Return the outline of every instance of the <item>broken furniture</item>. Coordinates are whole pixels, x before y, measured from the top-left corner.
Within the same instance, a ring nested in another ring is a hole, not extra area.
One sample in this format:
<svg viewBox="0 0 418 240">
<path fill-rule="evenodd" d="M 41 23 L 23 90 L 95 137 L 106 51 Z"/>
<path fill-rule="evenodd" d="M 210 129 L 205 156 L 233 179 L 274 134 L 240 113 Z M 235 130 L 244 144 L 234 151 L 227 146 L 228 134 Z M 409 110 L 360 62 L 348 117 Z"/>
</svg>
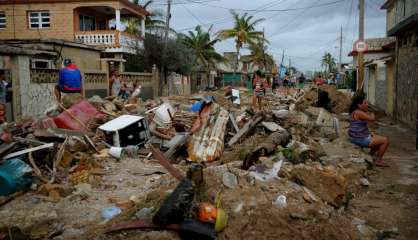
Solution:
<svg viewBox="0 0 418 240">
<path fill-rule="evenodd" d="M 147 122 L 145 118 L 140 116 L 127 115 L 123 115 L 106 123 L 100 126 L 99 129 L 104 132 L 106 141 L 106 143 L 116 147 L 123 147 L 143 144 L 147 142 L 150 138 L 150 134 Z"/>
</svg>

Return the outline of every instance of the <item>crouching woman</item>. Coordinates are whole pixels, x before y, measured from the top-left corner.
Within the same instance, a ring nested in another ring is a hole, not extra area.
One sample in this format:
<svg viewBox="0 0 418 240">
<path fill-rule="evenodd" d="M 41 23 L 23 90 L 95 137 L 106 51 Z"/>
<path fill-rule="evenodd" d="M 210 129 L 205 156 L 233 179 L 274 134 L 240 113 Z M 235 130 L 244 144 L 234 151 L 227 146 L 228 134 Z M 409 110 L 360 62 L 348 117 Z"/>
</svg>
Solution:
<svg viewBox="0 0 418 240">
<path fill-rule="evenodd" d="M 349 110 L 350 115 L 349 118 L 349 123 L 350 123 L 348 131 L 349 138 L 352 143 L 357 145 L 361 147 L 367 147 L 371 149 L 370 153 L 373 157 L 375 165 L 382 167 L 388 167 L 389 165 L 383 160 L 383 156 L 387 150 L 389 142 L 387 137 L 374 134 L 370 133 L 368 126 L 368 122 L 373 122 L 377 119 L 372 115 L 368 114 L 368 102 L 365 98 L 364 94 L 354 95 L 354 97 Z M 377 158 L 373 155 L 377 153 Z"/>
</svg>

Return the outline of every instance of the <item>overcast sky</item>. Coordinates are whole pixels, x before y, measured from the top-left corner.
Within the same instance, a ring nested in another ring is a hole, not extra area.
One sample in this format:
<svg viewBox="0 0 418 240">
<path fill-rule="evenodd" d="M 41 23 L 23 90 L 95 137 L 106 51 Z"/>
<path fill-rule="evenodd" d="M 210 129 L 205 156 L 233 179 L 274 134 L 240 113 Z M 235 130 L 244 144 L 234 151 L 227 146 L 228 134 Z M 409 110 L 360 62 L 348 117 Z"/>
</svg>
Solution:
<svg viewBox="0 0 418 240">
<path fill-rule="evenodd" d="M 326 5 L 339 0 L 212 0 L 173 0 L 171 27 L 180 32 L 186 32 L 198 25 L 213 23 L 213 34 L 220 30 L 233 27 L 232 17 L 228 9 L 261 10 L 257 12 L 248 12 L 258 18 L 262 18 L 266 20 L 258 25 L 258 30 L 265 30 L 266 37 L 270 42 L 268 49 L 278 63 L 281 59 L 282 51 L 285 51 L 285 62 L 286 66 L 291 58 L 292 65 L 303 70 L 319 70 L 321 57 L 325 51 L 330 52 L 338 61 L 340 28 L 343 27 L 343 62 L 348 62 L 352 60 L 347 56 L 352 48 L 352 44 L 358 37 L 358 0 L 346 0 L 330 5 Z M 385 12 L 379 9 L 385 0 L 366 0 L 366 13 L 365 38 L 385 37 Z M 234 51 L 234 40 L 219 42 L 216 47 L 219 52 Z M 165 10 L 166 6 L 166 0 L 155 0 L 152 8 Z M 285 11 L 270 11 L 275 10 L 295 9 L 308 8 L 304 9 Z M 193 3 L 199 1 L 204 3 Z"/>
</svg>

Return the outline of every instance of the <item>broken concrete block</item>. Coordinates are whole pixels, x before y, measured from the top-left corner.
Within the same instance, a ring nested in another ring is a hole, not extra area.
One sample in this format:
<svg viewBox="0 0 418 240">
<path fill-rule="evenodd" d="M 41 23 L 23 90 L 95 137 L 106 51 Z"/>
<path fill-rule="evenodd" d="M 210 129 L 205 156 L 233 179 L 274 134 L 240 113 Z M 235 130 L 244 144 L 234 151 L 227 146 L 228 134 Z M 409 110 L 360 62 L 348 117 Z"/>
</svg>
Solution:
<svg viewBox="0 0 418 240">
<path fill-rule="evenodd" d="M 262 125 L 268 130 L 272 132 L 276 132 L 277 131 L 282 130 L 284 129 L 277 124 L 273 122 L 262 122 Z"/>
<path fill-rule="evenodd" d="M 321 126 L 330 127 L 334 127 L 334 118 L 329 112 L 324 109 L 321 109 L 316 121 L 316 125 Z"/>
<path fill-rule="evenodd" d="M 291 173 L 294 179 L 310 189 L 315 193 L 323 200 L 336 207 L 340 207 L 346 200 L 347 184 L 347 180 L 341 175 L 332 167 L 324 168 L 318 165 L 314 166 L 311 166 L 303 164 L 299 164 L 294 167 Z"/>
</svg>

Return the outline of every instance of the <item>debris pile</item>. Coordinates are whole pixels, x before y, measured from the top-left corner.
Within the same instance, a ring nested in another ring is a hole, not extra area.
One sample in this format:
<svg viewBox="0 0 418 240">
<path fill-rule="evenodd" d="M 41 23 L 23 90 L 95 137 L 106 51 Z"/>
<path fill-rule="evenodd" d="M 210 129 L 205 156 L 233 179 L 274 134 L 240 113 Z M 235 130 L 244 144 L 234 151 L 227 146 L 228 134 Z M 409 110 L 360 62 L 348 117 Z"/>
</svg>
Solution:
<svg viewBox="0 0 418 240">
<path fill-rule="evenodd" d="M 336 114 L 344 112 L 348 106 L 348 97 L 330 87 L 321 87 L 328 93 L 330 112 L 317 106 L 318 90 L 299 91 L 287 96 L 271 92 L 265 97 L 263 111 L 255 112 L 250 108 L 251 94 L 243 89 L 223 89 L 192 96 L 175 96 L 143 102 L 137 99 L 124 100 L 111 97 L 103 99 L 97 96 L 85 100 L 77 96 L 67 97 L 62 106 L 43 118 L 24 121 L 3 126 L 1 136 L 0 159 L 0 239 L 22 235 L 29 239 L 94 239 L 126 239 L 134 235 L 155 239 L 272 239 L 278 236 L 282 239 L 358 239 L 361 234 L 344 212 L 350 204 L 350 199 L 367 186 L 367 167 L 371 157 L 346 141 L 344 125 Z M 31 219 L 23 219 L 25 215 L 31 215 Z"/>
</svg>

